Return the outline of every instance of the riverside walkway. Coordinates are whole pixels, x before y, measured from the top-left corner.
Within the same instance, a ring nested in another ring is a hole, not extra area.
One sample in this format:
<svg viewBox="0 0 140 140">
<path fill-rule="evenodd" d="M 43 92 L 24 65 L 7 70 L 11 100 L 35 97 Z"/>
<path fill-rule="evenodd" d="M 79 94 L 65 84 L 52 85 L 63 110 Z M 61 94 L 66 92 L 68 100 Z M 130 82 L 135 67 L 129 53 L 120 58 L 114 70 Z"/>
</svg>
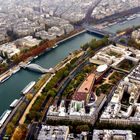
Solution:
<svg viewBox="0 0 140 140">
<path fill-rule="evenodd" d="M 48 84 L 48 83 L 52 78 L 55 74 L 52 74 L 49 78 L 45 83 L 35 95 L 30 103 L 26 109 L 21 119 L 20 118 L 19 124 L 23 124 L 26 118 L 26 116 L 29 112 L 32 106 L 36 100 L 38 96 L 40 96 L 43 89 L 45 88 L 46 84 Z"/>
</svg>

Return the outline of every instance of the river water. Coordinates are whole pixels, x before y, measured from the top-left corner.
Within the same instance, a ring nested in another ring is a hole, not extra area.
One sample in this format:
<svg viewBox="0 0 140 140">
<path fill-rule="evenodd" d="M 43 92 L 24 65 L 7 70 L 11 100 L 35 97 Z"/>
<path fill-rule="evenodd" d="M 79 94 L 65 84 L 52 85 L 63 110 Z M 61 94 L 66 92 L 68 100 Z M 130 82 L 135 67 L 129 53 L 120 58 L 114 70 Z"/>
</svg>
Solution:
<svg viewBox="0 0 140 140">
<path fill-rule="evenodd" d="M 106 28 L 105 29 L 105 30 L 110 32 L 115 33 L 119 30 L 121 30 L 131 27 L 140 25 L 140 17 L 136 18 L 132 20 L 127 21 L 123 24 L 119 24 L 119 23 L 108 27 Z"/>
</svg>

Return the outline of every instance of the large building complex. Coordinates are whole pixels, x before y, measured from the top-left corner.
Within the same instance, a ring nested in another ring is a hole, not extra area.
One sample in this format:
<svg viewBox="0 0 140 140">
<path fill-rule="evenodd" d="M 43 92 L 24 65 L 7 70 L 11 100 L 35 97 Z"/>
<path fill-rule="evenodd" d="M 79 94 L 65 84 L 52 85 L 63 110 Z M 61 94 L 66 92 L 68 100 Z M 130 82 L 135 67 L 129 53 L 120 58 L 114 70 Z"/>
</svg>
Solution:
<svg viewBox="0 0 140 140">
<path fill-rule="evenodd" d="M 28 49 L 35 46 L 40 45 L 38 44 L 42 41 L 35 38 L 32 37 L 34 36 L 27 36 L 20 39 L 17 39 L 15 42 L 16 46 L 20 49 L 24 49 L 24 48 Z"/>
<path fill-rule="evenodd" d="M 49 108 L 48 115 L 47 115 L 50 119 L 54 117 L 53 116 L 57 117 L 57 116 L 61 118 L 68 118 L 74 120 L 81 120 L 89 122 L 92 121 L 91 123 L 93 123 L 95 119 L 95 111 L 96 109 L 93 104 L 94 104 L 95 100 L 94 97 L 95 98 L 94 94 L 92 93 L 92 89 L 94 85 L 95 80 L 95 76 L 94 74 L 90 74 L 84 81 L 74 94 L 67 110 L 65 106 L 65 100 L 62 100 L 59 107 L 58 108 L 56 104 L 54 105 L 53 105 Z M 92 98 L 92 101 L 92 105 L 89 105 L 91 104 L 90 102 Z M 90 104 L 88 105 L 89 102 Z"/>
<path fill-rule="evenodd" d="M 54 126 L 42 125 L 41 127 L 41 131 L 40 129 L 37 139 L 38 140 L 67 140 L 67 139 L 69 132 L 69 127 L 67 126 Z"/>
<path fill-rule="evenodd" d="M 16 55 L 19 55 L 20 54 L 20 50 L 17 48 L 15 44 L 11 43 L 7 44 L 9 43 L 2 45 L 0 48 L 0 55 L 5 58 L 10 58 Z"/>
<path fill-rule="evenodd" d="M 102 72 L 98 70 L 102 68 L 100 65 L 95 71 L 89 74 L 81 84 L 74 92 L 70 101 L 68 105 L 67 104 L 67 100 L 62 100 L 59 106 L 58 105 L 56 102 L 51 106 L 50 107 L 47 114 L 47 119 L 52 119 L 56 120 L 63 119 L 75 120 L 79 120 L 92 123 L 93 124 L 94 124 L 97 118 L 98 114 L 100 110 L 104 104 L 106 100 L 106 96 L 105 94 L 101 94 L 98 98 L 94 90 L 95 90 L 94 88 L 96 83 L 100 81 L 105 73 L 108 69 L 108 67 L 103 67 Z"/>
<path fill-rule="evenodd" d="M 132 70 L 132 74 L 131 74 L 124 78 L 125 79 L 121 81 L 117 88 L 114 92 L 113 96 L 110 102 L 101 116 L 100 120 L 101 122 L 103 121 L 112 122 L 118 124 L 127 124 L 125 125 L 136 123 L 134 124 L 138 124 L 140 119 L 139 113 L 140 115 L 139 108 L 139 100 L 140 96 L 139 92 L 140 88 L 139 85 L 139 81 L 136 75 L 136 78 L 135 78 L 132 76 L 133 72 Z"/>
<path fill-rule="evenodd" d="M 121 62 L 126 59 L 130 59 L 130 55 L 133 53 L 127 49 L 129 48 L 123 48 L 119 46 L 110 45 L 102 49 L 94 56 L 90 59 L 90 62 L 100 64 L 107 64 L 115 67 Z M 136 62 L 138 61 L 137 59 Z"/>
<path fill-rule="evenodd" d="M 93 130 L 93 139 L 91 140 L 133 140 L 133 135 L 132 131 L 128 130 Z"/>
</svg>

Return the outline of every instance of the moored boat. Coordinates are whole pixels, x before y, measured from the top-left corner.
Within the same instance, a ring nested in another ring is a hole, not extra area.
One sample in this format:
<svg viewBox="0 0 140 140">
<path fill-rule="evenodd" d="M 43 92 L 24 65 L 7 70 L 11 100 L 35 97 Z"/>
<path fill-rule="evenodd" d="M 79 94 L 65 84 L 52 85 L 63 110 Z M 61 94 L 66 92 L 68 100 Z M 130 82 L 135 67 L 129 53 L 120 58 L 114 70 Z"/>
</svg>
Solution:
<svg viewBox="0 0 140 140">
<path fill-rule="evenodd" d="M 11 109 L 12 108 L 16 107 L 20 100 L 19 99 L 15 99 L 10 105 Z"/>
<path fill-rule="evenodd" d="M 7 74 L 0 79 L 0 83 L 3 83 L 10 78 L 12 74 Z"/>
<path fill-rule="evenodd" d="M 32 81 L 20 92 L 24 95 L 30 91 L 32 89 L 36 82 L 34 81 Z"/>
<path fill-rule="evenodd" d="M 0 118 L 0 127 L 2 127 L 2 126 L 10 114 L 11 112 L 11 110 L 6 110 L 2 115 Z"/>
</svg>

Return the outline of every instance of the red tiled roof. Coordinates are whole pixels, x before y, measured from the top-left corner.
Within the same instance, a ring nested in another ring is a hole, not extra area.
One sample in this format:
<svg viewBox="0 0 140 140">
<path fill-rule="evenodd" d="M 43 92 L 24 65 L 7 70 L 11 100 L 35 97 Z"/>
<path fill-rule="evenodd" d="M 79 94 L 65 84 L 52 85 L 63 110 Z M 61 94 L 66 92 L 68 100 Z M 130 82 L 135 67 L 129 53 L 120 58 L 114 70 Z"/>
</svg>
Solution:
<svg viewBox="0 0 140 140">
<path fill-rule="evenodd" d="M 82 93 L 76 92 L 73 96 L 73 100 L 80 101 L 86 100 L 88 93 Z"/>
<path fill-rule="evenodd" d="M 82 84 L 78 90 L 76 91 L 78 92 L 82 93 L 80 92 L 89 93 L 91 89 L 91 88 L 93 85 L 95 78 L 95 74 L 91 73 L 93 74 L 90 74 Z"/>
<path fill-rule="evenodd" d="M 93 73 L 89 75 L 82 84 L 79 88 L 74 94 L 73 96 L 73 100 L 82 101 L 82 100 L 86 100 L 87 99 L 87 95 L 90 93 L 95 80 L 95 73 L 94 75 Z"/>
</svg>

